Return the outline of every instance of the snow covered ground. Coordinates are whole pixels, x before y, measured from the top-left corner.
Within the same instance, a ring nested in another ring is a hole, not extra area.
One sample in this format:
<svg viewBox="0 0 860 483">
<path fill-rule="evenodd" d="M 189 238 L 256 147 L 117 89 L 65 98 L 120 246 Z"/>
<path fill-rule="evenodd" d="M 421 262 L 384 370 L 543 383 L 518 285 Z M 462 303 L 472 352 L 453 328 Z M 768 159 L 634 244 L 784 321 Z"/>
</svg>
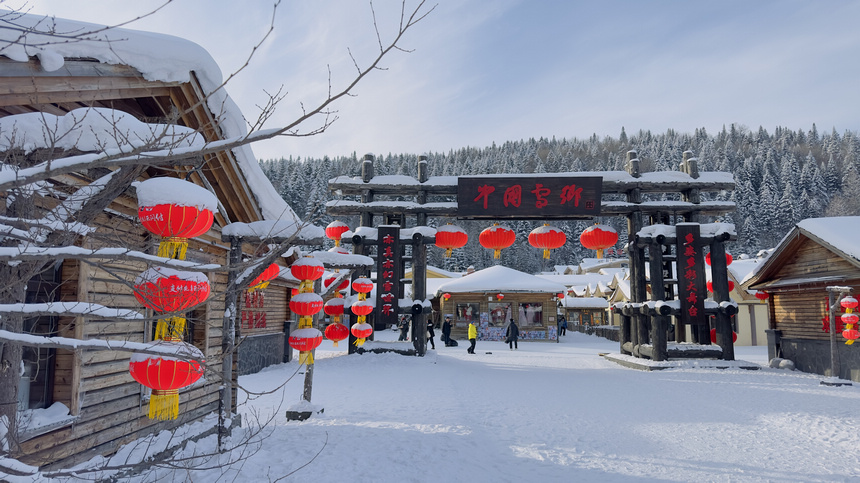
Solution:
<svg viewBox="0 0 860 483">
<path fill-rule="evenodd" d="M 596 337 L 570 332 L 558 342 L 522 342 L 514 352 L 501 342 L 478 342 L 476 355 L 466 354 L 466 345 L 448 349 L 440 344 L 424 358 L 387 354 L 345 355 L 345 343 L 336 351 L 328 340 L 317 351 L 312 400 L 325 411 L 304 422 L 286 422 L 285 409 L 300 399 L 304 375 L 297 374 L 280 391 L 255 397 L 239 396 L 243 414 L 274 414 L 275 420 L 257 453 L 238 465 L 199 471 L 157 469 L 132 481 L 274 481 L 278 481 L 433 482 L 526 482 L 583 481 L 593 482 L 689 481 L 860 481 L 860 385 L 845 387 L 820 386 L 820 376 L 774 369 L 748 370 L 681 369 L 647 372 L 624 368 L 597 355 L 602 352 L 617 353 L 618 344 Z M 243 386 L 250 391 L 265 391 L 288 379 L 300 367 L 294 361 L 240 379 Z M 766 366 L 766 347 L 736 347 L 737 358 Z M 212 449 L 214 437 L 189 446 L 187 451 Z M 396 340 L 397 332 L 385 331 L 376 340 Z"/>
</svg>

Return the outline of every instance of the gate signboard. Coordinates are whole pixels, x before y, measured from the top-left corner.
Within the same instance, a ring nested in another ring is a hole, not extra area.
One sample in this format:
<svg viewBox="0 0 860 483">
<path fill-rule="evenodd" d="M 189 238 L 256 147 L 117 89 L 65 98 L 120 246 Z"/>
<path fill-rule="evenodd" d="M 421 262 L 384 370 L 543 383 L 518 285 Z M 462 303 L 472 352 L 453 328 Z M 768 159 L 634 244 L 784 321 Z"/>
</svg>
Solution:
<svg viewBox="0 0 860 483">
<path fill-rule="evenodd" d="M 560 177 L 556 176 L 534 177 L 458 177 L 458 199 L 457 218 L 462 219 L 589 219 L 600 215 L 602 188 L 602 177 Z"/>
<path fill-rule="evenodd" d="M 676 232 L 676 249 L 678 269 L 678 294 L 680 302 L 680 309 L 679 320 L 682 324 L 703 325 L 707 323 L 704 307 L 704 300 L 706 296 L 704 267 L 702 249 L 700 241 L 700 225 L 696 223 L 680 223 L 675 226 Z"/>
<path fill-rule="evenodd" d="M 376 327 L 388 327 L 397 323 L 398 319 L 398 308 L 400 295 L 401 267 L 400 229 L 399 225 L 380 225 L 378 230 L 377 276 L 376 299 Z"/>
</svg>

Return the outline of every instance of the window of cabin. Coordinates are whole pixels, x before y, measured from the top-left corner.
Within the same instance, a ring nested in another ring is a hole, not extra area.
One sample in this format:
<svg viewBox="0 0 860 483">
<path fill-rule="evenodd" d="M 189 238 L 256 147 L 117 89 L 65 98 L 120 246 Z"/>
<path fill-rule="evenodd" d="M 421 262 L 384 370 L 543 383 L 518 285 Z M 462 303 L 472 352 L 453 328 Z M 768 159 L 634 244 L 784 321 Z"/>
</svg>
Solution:
<svg viewBox="0 0 860 483">
<path fill-rule="evenodd" d="M 543 304 L 538 302 L 519 303 L 519 321 L 521 326 L 543 326 L 543 318 L 542 314 L 543 308 Z"/>
<path fill-rule="evenodd" d="M 491 302 L 488 304 L 489 316 L 489 322 L 490 326 L 504 327 L 509 319 L 513 318 L 511 303 Z"/>
<path fill-rule="evenodd" d="M 52 348 L 26 347 L 22 348 L 23 374 L 19 383 L 18 396 L 18 402 L 20 410 L 48 408 L 53 403 L 53 390 L 56 350 Z M 46 269 L 28 282 L 25 303 L 42 303 L 59 301 L 59 291 L 60 263 Z M 58 331 L 58 316 L 41 316 L 24 319 L 23 324 L 23 333 L 44 336 L 56 336 Z"/>
</svg>

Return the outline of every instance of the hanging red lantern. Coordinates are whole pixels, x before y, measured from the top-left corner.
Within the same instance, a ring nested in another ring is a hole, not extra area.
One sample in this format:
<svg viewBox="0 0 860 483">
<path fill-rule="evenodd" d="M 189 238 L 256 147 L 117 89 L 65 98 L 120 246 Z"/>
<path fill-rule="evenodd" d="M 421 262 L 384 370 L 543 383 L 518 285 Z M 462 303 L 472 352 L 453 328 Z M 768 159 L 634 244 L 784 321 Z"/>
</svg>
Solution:
<svg viewBox="0 0 860 483">
<path fill-rule="evenodd" d="M 712 293 L 713 293 L 713 286 L 712 281 L 708 281 L 706 285 L 707 285 L 707 290 Z M 728 282 L 728 288 L 730 292 L 734 290 L 734 282 L 730 280 Z"/>
<path fill-rule="evenodd" d="M 346 289 L 349 287 L 350 283 L 348 278 L 344 278 L 336 289 L 337 291 L 341 291 Z M 337 278 L 337 276 L 332 276 L 327 278 L 324 282 L 324 285 L 327 289 Z"/>
<path fill-rule="evenodd" d="M 494 259 L 500 259 L 501 250 L 509 247 L 516 241 L 516 235 L 514 231 L 508 227 L 496 224 L 483 230 L 479 236 L 479 243 L 485 248 L 494 250 Z"/>
<path fill-rule="evenodd" d="M 259 275 L 249 283 L 250 290 L 261 290 L 266 288 L 271 280 L 275 279 L 280 273 L 280 266 L 276 264 L 272 263 Z"/>
<path fill-rule="evenodd" d="M 528 238 L 529 242 L 533 247 L 543 249 L 543 259 L 550 259 L 550 250 L 559 248 L 566 243 L 566 235 L 559 229 L 548 224 L 546 224 L 531 231 Z"/>
<path fill-rule="evenodd" d="M 318 329 L 312 328 L 303 328 L 292 331 L 288 341 L 291 347 L 300 351 L 311 351 L 321 344 L 323 334 Z"/>
<path fill-rule="evenodd" d="M 210 294 L 210 287 L 208 279 L 204 273 L 181 271 L 165 267 L 153 267 L 138 275 L 134 283 L 133 293 L 138 302 L 150 309 L 159 312 L 179 312 L 184 311 L 205 301 Z"/>
<path fill-rule="evenodd" d="M 731 254 L 727 253 L 726 254 L 726 266 L 731 265 L 732 261 L 733 263 L 733 258 Z M 706 264 L 710 266 L 711 264 L 711 256 L 710 251 L 705 257 Z"/>
<path fill-rule="evenodd" d="M 338 347 L 338 342 L 347 338 L 350 332 L 348 328 L 344 325 L 340 323 L 335 322 L 327 326 L 324 333 L 326 338 L 332 341 L 334 347 Z"/>
<path fill-rule="evenodd" d="M 353 314 L 359 316 L 366 316 L 370 314 L 373 310 L 374 306 L 371 302 L 367 301 L 357 301 L 350 306 L 350 309 Z"/>
<path fill-rule="evenodd" d="M 194 346 L 181 341 L 170 341 L 162 340 L 155 343 L 152 347 L 163 348 L 168 348 L 177 355 L 177 358 L 167 355 L 162 356 L 134 353 L 131 357 L 129 364 L 129 372 L 135 381 L 153 390 L 149 403 L 148 417 L 151 419 L 164 420 L 178 419 L 178 409 L 179 401 L 178 390 L 192 384 L 201 378 L 203 374 L 204 357 L 201 351 Z"/>
<path fill-rule="evenodd" d="M 318 294 L 312 293 L 300 293 L 292 298 L 289 303 L 290 311 L 303 317 L 311 316 L 319 312 L 323 307 L 323 300 Z"/>
<path fill-rule="evenodd" d="M 580 237 L 580 242 L 585 248 L 597 251 L 597 258 L 602 259 L 604 249 L 614 246 L 618 241 L 618 232 L 613 228 L 606 225 L 596 224 L 584 230 Z"/>
<path fill-rule="evenodd" d="M 352 283 L 352 288 L 357 292 L 363 294 L 370 293 L 373 288 L 373 282 L 369 279 L 365 277 L 360 277 L 355 279 Z"/>
<path fill-rule="evenodd" d="M 217 199 L 211 192 L 193 183 L 175 178 L 164 177 L 149 179 L 138 184 L 136 188 L 138 200 L 138 216 L 141 223 L 148 231 L 162 237 L 157 254 L 161 257 L 185 259 L 187 248 L 187 239 L 199 236 L 209 231 L 214 219 L 214 212 L 217 208 Z"/>
<path fill-rule="evenodd" d="M 769 297 L 769 294 L 765 292 L 760 291 L 756 291 L 755 295 L 754 296 L 758 299 L 763 302 Z"/>
<path fill-rule="evenodd" d="M 451 294 L 449 293 L 444 293 L 442 296 L 444 300 L 448 301 L 451 297 Z"/>
<path fill-rule="evenodd" d="M 357 323 L 352 325 L 351 331 L 352 335 L 356 337 L 355 345 L 359 346 L 363 345 L 366 340 L 373 332 L 372 326 L 366 323 Z"/>
<path fill-rule="evenodd" d="M 716 343 L 716 330 L 715 328 L 710 330 L 710 338 L 712 343 Z M 732 341 L 734 344 L 737 340 L 737 336 L 738 337 L 737 333 L 733 331 L 732 334 Z"/>
<path fill-rule="evenodd" d="M 299 290 L 294 288 L 294 289 L 291 290 L 291 296 L 293 296 L 293 297 L 299 294 L 300 293 Z"/>
<path fill-rule="evenodd" d="M 344 312 L 344 299 L 340 298 L 333 298 L 325 302 L 323 309 L 326 315 L 337 317 L 341 316 Z"/>
<path fill-rule="evenodd" d="M 453 249 L 464 247 L 468 240 L 468 235 L 461 227 L 452 224 L 448 224 L 437 229 L 435 245 L 446 250 L 444 256 L 447 258 L 451 257 Z"/>
<path fill-rule="evenodd" d="M 561 299 L 565 297 L 565 294 L 563 293 L 558 293 L 557 296 L 558 299 Z"/>
<path fill-rule="evenodd" d="M 327 225 L 325 230 L 326 236 L 334 241 L 336 247 L 340 247 L 340 240 L 342 235 L 350 229 L 348 225 L 338 220 L 336 220 Z"/>
<path fill-rule="evenodd" d="M 857 338 L 860 337 L 860 332 L 855 328 L 858 322 L 858 318 L 857 314 L 853 313 L 854 309 L 858 306 L 858 300 L 851 296 L 845 296 L 840 300 L 840 304 L 845 310 L 847 312 L 841 315 L 841 319 L 845 326 L 845 330 L 842 331 L 842 335 L 846 340 L 846 345 L 852 345 Z"/>
<path fill-rule="evenodd" d="M 304 257 L 297 260 L 290 266 L 291 274 L 296 278 L 303 281 L 313 281 L 321 278 L 325 271 L 323 263 L 311 257 Z"/>
<path fill-rule="evenodd" d="M 497 300 L 501 300 L 505 298 L 505 295 L 501 293 L 498 293 L 496 296 Z"/>
</svg>

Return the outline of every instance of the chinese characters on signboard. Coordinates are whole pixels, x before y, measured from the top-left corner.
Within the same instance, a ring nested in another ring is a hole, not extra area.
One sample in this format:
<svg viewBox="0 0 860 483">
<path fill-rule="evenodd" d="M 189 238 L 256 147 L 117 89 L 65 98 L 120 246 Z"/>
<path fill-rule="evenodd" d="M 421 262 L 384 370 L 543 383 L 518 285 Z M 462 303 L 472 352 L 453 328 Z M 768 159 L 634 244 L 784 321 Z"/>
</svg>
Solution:
<svg viewBox="0 0 860 483">
<path fill-rule="evenodd" d="M 602 177 L 548 177 L 458 177 L 458 206 L 457 217 L 463 219 L 489 219 L 512 218 L 522 219 L 583 218 L 591 218 L 600 214 L 602 187 Z"/>
<path fill-rule="evenodd" d="M 678 290 L 680 302 L 680 322 L 684 324 L 701 325 L 707 322 L 704 311 L 705 287 L 704 262 L 700 240 L 700 226 L 696 224 L 682 224 L 676 225 L 676 250 L 678 270 Z"/>
<path fill-rule="evenodd" d="M 377 279 L 376 314 L 378 327 L 387 327 L 397 323 L 399 298 L 400 294 L 401 264 L 399 232 L 401 227 L 395 225 L 383 225 L 378 227 Z"/>
</svg>

